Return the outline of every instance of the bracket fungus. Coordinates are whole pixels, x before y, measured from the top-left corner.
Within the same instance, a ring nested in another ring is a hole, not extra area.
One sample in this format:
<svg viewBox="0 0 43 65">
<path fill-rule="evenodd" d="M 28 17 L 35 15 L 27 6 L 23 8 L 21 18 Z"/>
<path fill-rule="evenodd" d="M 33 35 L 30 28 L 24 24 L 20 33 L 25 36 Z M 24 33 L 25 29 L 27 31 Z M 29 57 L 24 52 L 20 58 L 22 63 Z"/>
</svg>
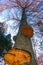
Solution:
<svg viewBox="0 0 43 65">
<path fill-rule="evenodd" d="M 9 50 L 7 54 L 5 55 L 4 60 L 6 64 L 11 65 L 20 65 L 21 63 L 21 65 L 27 62 L 30 62 L 31 60 L 31 53 L 22 49 L 11 49 L 13 50 Z"/>
<path fill-rule="evenodd" d="M 15 42 L 17 37 L 15 35 L 14 37 L 13 35 L 13 39 Z"/>
<path fill-rule="evenodd" d="M 22 34 L 27 37 L 30 38 L 32 37 L 34 33 L 33 32 L 33 28 L 30 26 L 22 26 L 21 31 Z"/>
</svg>

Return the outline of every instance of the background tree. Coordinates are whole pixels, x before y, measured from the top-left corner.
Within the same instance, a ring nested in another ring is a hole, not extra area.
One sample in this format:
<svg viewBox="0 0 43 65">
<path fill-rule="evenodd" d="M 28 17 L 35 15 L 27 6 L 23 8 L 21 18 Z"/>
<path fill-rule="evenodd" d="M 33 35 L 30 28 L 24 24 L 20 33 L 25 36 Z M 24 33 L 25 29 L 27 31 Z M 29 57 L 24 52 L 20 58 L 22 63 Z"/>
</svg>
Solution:
<svg viewBox="0 0 43 65">
<path fill-rule="evenodd" d="M 21 30 L 22 26 L 26 25 L 29 26 L 27 25 L 26 12 L 31 11 L 36 12 L 38 11 L 35 11 L 34 7 L 35 8 L 36 8 L 40 2 L 41 1 L 35 0 L 8 0 L 9 3 L 3 5 L 1 9 L 0 7 L 0 11 L 1 11 L 8 8 L 20 8 L 22 11 L 22 17 L 20 21 L 21 24 L 20 25 L 19 33 L 18 33 L 16 41 L 14 48 L 17 48 L 22 49 L 20 48 L 27 50 L 31 52 L 32 56 L 32 64 L 35 65 L 36 62 L 35 61 L 33 53 L 32 47 L 30 39 L 29 39 L 21 34 Z M 17 20 L 18 22 L 18 17 Z M 9 4 L 10 2 L 10 6 Z M 15 18 L 14 17 L 14 19 L 15 19 Z"/>
<path fill-rule="evenodd" d="M 36 0 L 34 1 L 33 1 L 25 0 L 27 1 L 23 0 L 9 0 L 11 4 L 12 3 L 14 5 L 14 9 L 15 7 L 20 8 L 22 9 L 22 17 L 20 22 L 21 24 L 20 25 L 19 32 L 17 36 L 16 42 L 15 43 L 14 48 L 24 49 L 30 51 L 32 55 L 32 63 L 30 64 L 36 65 L 36 64 L 33 51 L 32 48 L 31 40 L 30 39 L 26 37 L 21 34 L 21 30 L 22 26 L 23 26 L 27 25 L 28 27 L 27 23 L 26 14 L 26 12 L 30 10 L 31 11 L 32 9 L 33 12 L 37 12 L 33 9 L 35 8 L 36 8 L 36 7 L 40 2 Z M 15 4 L 16 4 L 16 5 L 15 6 Z"/>
</svg>

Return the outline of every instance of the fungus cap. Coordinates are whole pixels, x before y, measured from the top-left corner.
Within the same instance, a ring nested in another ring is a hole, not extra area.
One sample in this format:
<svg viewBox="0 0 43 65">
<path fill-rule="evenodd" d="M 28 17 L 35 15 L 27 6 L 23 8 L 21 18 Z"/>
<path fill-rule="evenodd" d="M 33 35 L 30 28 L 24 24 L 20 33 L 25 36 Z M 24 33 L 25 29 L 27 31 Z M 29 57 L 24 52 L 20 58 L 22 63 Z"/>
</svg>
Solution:
<svg viewBox="0 0 43 65">
<path fill-rule="evenodd" d="M 4 60 L 6 64 L 11 65 L 16 65 L 23 64 L 27 62 L 30 62 L 31 60 L 31 56 L 30 52 L 26 52 L 25 50 L 19 49 L 13 49 L 9 51 L 7 51 L 9 52 L 5 55 Z"/>
<path fill-rule="evenodd" d="M 27 37 L 30 38 L 32 37 L 34 33 L 33 32 L 33 28 L 30 26 L 22 26 L 21 31 L 22 34 Z"/>
</svg>

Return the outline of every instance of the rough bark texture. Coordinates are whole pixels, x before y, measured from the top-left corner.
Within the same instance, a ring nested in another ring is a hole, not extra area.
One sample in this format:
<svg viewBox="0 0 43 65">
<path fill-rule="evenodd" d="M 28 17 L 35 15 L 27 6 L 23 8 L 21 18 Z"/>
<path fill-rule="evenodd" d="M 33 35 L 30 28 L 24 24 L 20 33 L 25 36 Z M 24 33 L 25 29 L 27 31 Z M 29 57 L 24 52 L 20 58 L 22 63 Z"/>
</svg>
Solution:
<svg viewBox="0 0 43 65">
<path fill-rule="evenodd" d="M 14 48 L 22 49 L 26 50 L 30 52 L 32 56 L 32 59 L 30 63 L 21 64 L 24 65 L 37 65 L 35 60 L 33 51 L 32 46 L 31 40 L 30 39 L 26 37 L 21 34 L 21 27 L 27 25 L 26 20 L 26 15 L 24 11 L 23 10 L 22 20 L 21 18 L 21 23 L 18 35 L 17 36 L 16 42 L 15 43 Z"/>
</svg>

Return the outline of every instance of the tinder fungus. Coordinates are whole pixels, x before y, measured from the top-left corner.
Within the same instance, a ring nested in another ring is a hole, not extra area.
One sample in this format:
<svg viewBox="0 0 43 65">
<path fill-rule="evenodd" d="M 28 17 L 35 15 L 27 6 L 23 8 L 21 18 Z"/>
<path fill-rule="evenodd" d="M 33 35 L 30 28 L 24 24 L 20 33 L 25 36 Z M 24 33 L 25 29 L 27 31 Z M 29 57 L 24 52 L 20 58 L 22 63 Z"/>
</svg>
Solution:
<svg viewBox="0 0 43 65">
<path fill-rule="evenodd" d="M 27 62 L 30 62 L 31 60 L 31 54 L 28 52 L 23 50 L 17 49 L 13 49 L 11 50 L 5 55 L 4 60 L 6 64 L 11 65 L 16 65 L 23 64 Z"/>
<path fill-rule="evenodd" d="M 32 37 L 34 33 L 33 32 L 33 28 L 30 26 L 22 26 L 21 31 L 22 34 L 27 37 L 30 38 Z"/>
</svg>

